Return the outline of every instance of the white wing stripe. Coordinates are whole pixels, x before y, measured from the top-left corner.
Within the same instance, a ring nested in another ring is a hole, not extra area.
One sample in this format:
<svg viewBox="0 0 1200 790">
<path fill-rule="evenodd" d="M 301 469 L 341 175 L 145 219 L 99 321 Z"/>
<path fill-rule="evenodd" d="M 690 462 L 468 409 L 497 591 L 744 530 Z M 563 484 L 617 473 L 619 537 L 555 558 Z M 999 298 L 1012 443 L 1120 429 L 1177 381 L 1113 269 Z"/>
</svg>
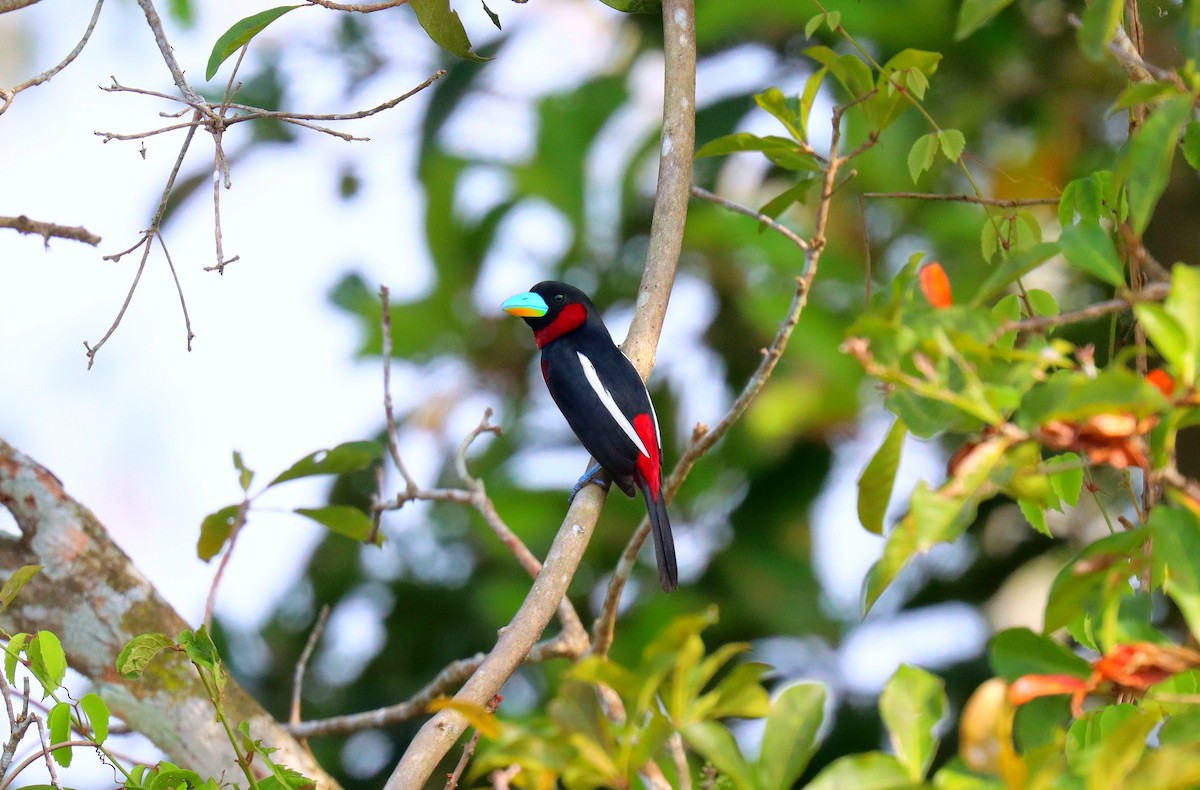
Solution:
<svg viewBox="0 0 1200 790">
<path fill-rule="evenodd" d="M 592 362 L 581 352 L 577 352 L 587 381 L 601 402 L 622 430 L 637 447 L 642 454 L 649 457 L 648 451 L 626 416 L 622 412 L 615 402 L 611 394 L 603 384 Z"/>
</svg>

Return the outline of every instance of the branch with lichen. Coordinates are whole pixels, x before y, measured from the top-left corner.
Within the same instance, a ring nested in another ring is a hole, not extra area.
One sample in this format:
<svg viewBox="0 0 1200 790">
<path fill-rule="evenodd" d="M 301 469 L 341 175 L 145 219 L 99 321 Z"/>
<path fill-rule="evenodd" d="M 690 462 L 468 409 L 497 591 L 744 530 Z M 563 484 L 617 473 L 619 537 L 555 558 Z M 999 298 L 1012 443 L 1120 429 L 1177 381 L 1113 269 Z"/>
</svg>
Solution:
<svg viewBox="0 0 1200 790">
<path fill-rule="evenodd" d="M 87 677 L 115 715 L 148 738 L 174 761 L 207 775 L 219 776 L 234 766 L 231 746 L 213 716 L 195 713 L 209 708 L 208 697 L 199 679 L 184 658 L 173 654 L 161 656 L 137 681 L 126 681 L 114 671 L 115 660 L 128 641 L 142 633 L 159 632 L 174 636 L 190 628 L 111 539 L 106 529 L 86 507 L 69 496 L 51 472 L 0 438 L 0 504 L 11 513 L 20 530 L 21 538 L 0 537 L 0 573 L 7 575 L 26 565 L 44 566 L 6 613 L 16 630 L 34 633 L 43 628 L 59 635 L 72 668 Z M 337 788 L 337 784 L 299 743 L 238 684 L 230 679 L 224 690 L 223 704 L 231 717 L 248 723 L 255 737 L 279 749 L 280 761 L 316 780 L 322 788 Z"/>
</svg>

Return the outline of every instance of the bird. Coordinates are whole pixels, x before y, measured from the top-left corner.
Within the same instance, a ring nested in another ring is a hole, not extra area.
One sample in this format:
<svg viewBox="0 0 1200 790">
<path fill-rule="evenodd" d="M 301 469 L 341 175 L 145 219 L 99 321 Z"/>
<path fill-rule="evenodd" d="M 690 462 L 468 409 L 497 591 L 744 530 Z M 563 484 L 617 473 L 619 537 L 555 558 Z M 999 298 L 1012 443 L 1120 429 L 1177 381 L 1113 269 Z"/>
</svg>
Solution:
<svg viewBox="0 0 1200 790">
<path fill-rule="evenodd" d="M 608 487 L 596 478 L 601 469 L 631 499 L 640 488 L 652 527 L 659 578 L 665 592 L 678 588 L 678 574 L 674 544 L 662 486 L 662 446 L 658 421 L 648 391 L 632 363 L 615 344 L 595 305 L 581 289 L 559 281 L 544 281 L 502 302 L 501 310 L 523 319 L 531 328 L 540 353 L 540 369 L 551 396 L 583 446 L 597 462 L 579 481 L 572 495 L 589 482 Z"/>
</svg>

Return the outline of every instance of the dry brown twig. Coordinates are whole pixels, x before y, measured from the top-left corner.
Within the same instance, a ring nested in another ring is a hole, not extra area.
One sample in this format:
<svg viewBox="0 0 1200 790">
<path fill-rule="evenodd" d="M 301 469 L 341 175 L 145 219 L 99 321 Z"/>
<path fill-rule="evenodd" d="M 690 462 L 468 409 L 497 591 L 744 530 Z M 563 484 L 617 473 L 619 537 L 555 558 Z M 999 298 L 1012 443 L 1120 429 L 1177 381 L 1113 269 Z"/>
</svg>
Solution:
<svg viewBox="0 0 1200 790">
<path fill-rule="evenodd" d="M 321 609 L 299 658 L 294 672 L 292 701 L 289 716 L 289 726 L 293 727 L 301 722 L 301 706 L 303 685 L 308 664 L 315 649 L 322 635 L 332 608 L 326 604 Z"/>
<path fill-rule="evenodd" d="M 383 2 L 356 4 L 337 3 L 330 0 L 307 0 L 310 4 L 333 10 L 348 12 L 369 13 L 407 4 L 410 0 L 387 0 Z"/>
<path fill-rule="evenodd" d="M 104 0 L 98 0 L 88 25 L 81 39 L 75 47 L 60 63 L 36 76 L 10 89 L 0 89 L 0 116 L 8 109 L 17 94 L 25 90 L 45 83 L 71 63 L 83 50 L 90 38 L 95 28 Z M 29 0 L 25 2 L 21 0 L 9 0 L 0 3 L 0 13 L 11 11 L 32 4 L 38 0 Z"/>
<path fill-rule="evenodd" d="M 45 249 L 49 250 L 49 241 L 51 237 L 63 238 L 77 241 L 94 246 L 100 243 L 101 237 L 92 233 L 82 226 L 65 226 L 47 222 L 32 220 L 24 215 L 14 217 L 0 217 L 0 228 L 9 228 L 23 234 L 43 236 Z"/>
</svg>

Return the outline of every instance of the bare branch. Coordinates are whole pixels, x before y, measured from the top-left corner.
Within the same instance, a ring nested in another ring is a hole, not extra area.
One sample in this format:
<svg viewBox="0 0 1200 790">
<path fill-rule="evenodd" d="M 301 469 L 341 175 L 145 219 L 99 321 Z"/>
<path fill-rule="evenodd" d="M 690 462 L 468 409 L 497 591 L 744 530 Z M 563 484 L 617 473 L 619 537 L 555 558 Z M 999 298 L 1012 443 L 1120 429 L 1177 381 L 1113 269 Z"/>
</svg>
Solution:
<svg viewBox="0 0 1200 790">
<path fill-rule="evenodd" d="M 250 505 L 249 500 L 244 500 L 236 512 L 225 549 L 213 578 L 207 598 L 203 618 L 203 623 L 210 631 L 212 627 L 212 619 L 218 590 L 226 569 L 236 545 L 237 539 L 245 522 L 246 515 Z"/>
<path fill-rule="evenodd" d="M 330 0 L 307 0 L 310 4 L 333 10 L 349 12 L 369 13 L 407 4 L 410 0 L 386 0 L 382 2 L 358 4 L 347 4 L 334 2 Z"/>
<path fill-rule="evenodd" d="M 632 324 L 623 347 L 644 379 L 650 372 L 678 262 L 690 193 L 695 127 L 695 10 L 693 0 L 663 0 L 665 67 L 664 118 L 657 194 L 646 263 Z M 493 697 L 527 655 L 563 599 L 597 521 L 604 494 L 597 486 L 587 486 L 576 495 L 530 592 L 510 624 L 502 630 L 495 646 L 454 699 L 481 706 Z M 426 722 L 412 741 L 385 786 L 385 790 L 421 787 L 467 726 L 464 716 L 450 709 L 443 709 Z"/>
<path fill-rule="evenodd" d="M 6 111 L 17 94 L 27 89 L 44 83 L 53 77 L 72 62 L 81 52 L 87 43 L 95 28 L 104 0 L 97 0 L 92 16 L 82 38 L 71 52 L 59 64 L 29 80 L 11 89 L 0 89 L 0 116 Z M 0 0 L 0 13 L 7 12 L 38 1 L 39 0 Z"/>
<path fill-rule="evenodd" d="M 1147 286 L 1139 291 L 1126 293 L 1121 297 L 1092 304 L 1084 308 L 1056 315 L 1004 322 L 996 332 L 995 338 L 1012 331 L 1027 332 L 1041 332 L 1054 327 L 1089 321 L 1110 314 L 1126 310 L 1136 303 L 1160 301 L 1166 298 L 1170 289 L 1170 282 L 1159 282 Z"/>
<path fill-rule="evenodd" d="M 692 185 L 690 194 L 720 206 L 730 211 L 756 219 L 760 224 L 783 235 L 803 250 L 808 250 L 808 242 L 793 231 L 770 217 L 766 215 L 717 195 L 697 185 Z"/>
<path fill-rule="evenodd" d="M 154 234 L 158 240 L 167 262 L 179 296 L 187 334 L 186 343 L 189 353 L 192 349 L 192 341 L 195 337 L 191 327 L 190 318 L 182 288 L 176 269 L 174 265 L 162 234 L 156 230 Z"/>
<path fill-rule="evenodd" d="M 1007 199 L 982 197 L 974 195 L 907 192 L 867 192 L 862 194 L 862 198 L 875 199 L 906 199 L 932 201 L 959 202 L 1004 208 L 1015 208 L 1027 206 L 1050 205 L 1058 205 L 1060 198 L 1056 197 Z"/>
<path fill-rule="evenodd" d="M 172 169 L 150 225 L 143 233 L 142 240 L 124 252 L 105 258 L 111 260 L 116 260 L 143 244 L 145 245 L 134 280 L 120 309 L 111 326 L 98 342 L 93 345 L 84 342 L 88 359 L 88 370 L 94 363 L 96 353 L 112 335 L 120 324 L 130 304 L 146 265 L 151 247 L 152 235 L 158 233 L 174 183 L 195 134 L 196 127 L 192 126 L 189 130 Z M 191 335 L 190 321 L 188 321 L 189 339 Z"/>
<path fill-rule="evenodd" d="M 45 247 L 49 250 L 49 239 L 53 237 L 64 238 L 81 242 L 94 246 L 100 243 L 101 237 L 92 233 L 82 226 L 65 226 L 52 223 L 33 220 L 24 215 L 16 217 L 0 217 L 0 228 L 11 228 L 22 234 L 35 234 L 43 237 Z"/>
<path fill-rule="evenodd" d="M 295 669 L 292 701 L 289 718 L 289 726 L 294 727 L 301 722 L 301 704 L 303 684 L 308 664 L 325 628 L 331 609 L 330 605 L 323 605 L 300 656 Z"/>
</svg>

